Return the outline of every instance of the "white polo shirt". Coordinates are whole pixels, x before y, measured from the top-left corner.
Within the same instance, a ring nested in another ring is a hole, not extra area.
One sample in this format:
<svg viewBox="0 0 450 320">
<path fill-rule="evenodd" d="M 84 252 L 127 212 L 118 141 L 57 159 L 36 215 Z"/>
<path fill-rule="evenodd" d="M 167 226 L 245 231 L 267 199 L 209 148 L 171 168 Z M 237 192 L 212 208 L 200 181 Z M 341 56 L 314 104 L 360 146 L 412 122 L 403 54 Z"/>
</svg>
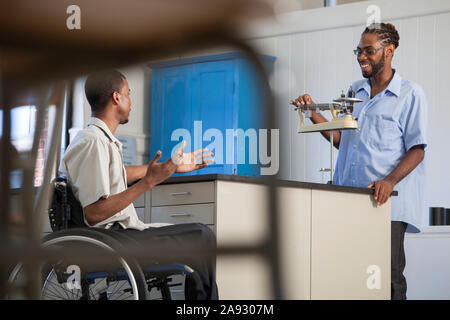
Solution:
<svg viewBox="0 0 450 320">
<path fill-rule="evenodd" d="M 125 168 L 123 164 L 122 145 L 120 141 L 113 135 L 106 124 L 100 119 L 93 117 L 90 121 L 87 128 L 81 130 L 67 148 L 60 165 L 59 171 L 67 176 L 72 187 L 75 196 L 80 202 L 83 208 L 97 201 L 102 198 L 107 198 L 112 195 L 117 194 L 127 189 L 127 180 Z M 139 220 L 132 202 L 129 206 L 107 219 L 91 227 L 109 228 L 115 222 L 119 222 L 123 228 L 143 230 L 151 226 L 159 226 L 152 224 L 146 224 Z M 90 226 L 86 220 L 84 215 L 85 223 Z"/>
</svg>

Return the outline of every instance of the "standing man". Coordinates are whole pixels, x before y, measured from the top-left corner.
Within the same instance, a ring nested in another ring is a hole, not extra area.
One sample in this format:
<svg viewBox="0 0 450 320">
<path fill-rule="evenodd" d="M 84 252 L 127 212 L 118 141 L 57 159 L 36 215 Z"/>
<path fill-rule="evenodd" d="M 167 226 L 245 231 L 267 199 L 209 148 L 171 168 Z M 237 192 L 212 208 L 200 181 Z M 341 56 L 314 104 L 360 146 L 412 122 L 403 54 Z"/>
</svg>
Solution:
<svg viewBox="0 0 450 320">
<path fill-rule="evenodd" d="M 190 277 L 186 277 L 186 299 L 218 299 L 215 277 L 215 258 L 196 258 L 195 252 L 203 250 L 213 251 L 216 247 L 215 235 L 207 226 L 197 223 L 155 227 L 140 221 L 132 204 L 141 194 L 167 179 L 175 172 L 184 173 L 203 168 L 213 161 L 212 154 L 205 149 L 184 154 L 185 141 L 177 152 L 165 162 L 157 163 L 161 156 L 160 150 L 148 165 L 127 167 L 123 166 L 122 145 L 113 135 L 119 125 L 127 123 L 131 108 L 130 91 L 126 77 L 118 71 L 113 70 L 90 75 L 85 82 L 85 93 L 92 110 L 92 117 L 88 127 L 80 131 L 68 147 L 61 162 L 60 171 L 66 175 L 76 197 L 81 203 L 85 222 L 88 226 L 109 229 L 125 233 L 147 247 L 151 256 L 152 248 L 177 248 L 187 253 L 190 258 L 180 261 L 192 267 L 199 275 L 194 277 L 202 281 L 194 281 Z M 167 263 L 177 262 L 177 257 L 169 257 Z M 139 180 L 128 189 L 127 185 Z"/>
<path fill-rule="evenodd" d="M 427 102 L 422 88 L 417 84 L 402 78 L 391 65 L 395 50 L 399 45 L 399 35 L 392 23 L 371 24 L 363 32 L 358 46 L 354 51 L 365 80 L 356 81 L 352 86 L 357 98 L 364 100 L 354 106 L 353 116 L 358 119 L 359 130 L 334 131 L 334 145 L 339 151 L 334 178 L 336 184 L 350 186 L 374 188 L 374 198 L 378 206 L 384 205 L 395 188 L 399 193 L 398 197 L 391 197 L 391 299 L 406 299 L 406 281 L 403 272 L 405 266 L 404 235 L 408 224 L 419 227 L 422 221 L 422 208 L 424 177 L 424 155 L 426 146 Z M 290 103 L 298 106 L 314 103 L 309 95 L 305 94 Z M 322 115 L 313 112 L 311 119 L 314 124 L 327 121 Z M 322 132 L 323 136 L 329 141 L 330 132 Z"/>
</svg>

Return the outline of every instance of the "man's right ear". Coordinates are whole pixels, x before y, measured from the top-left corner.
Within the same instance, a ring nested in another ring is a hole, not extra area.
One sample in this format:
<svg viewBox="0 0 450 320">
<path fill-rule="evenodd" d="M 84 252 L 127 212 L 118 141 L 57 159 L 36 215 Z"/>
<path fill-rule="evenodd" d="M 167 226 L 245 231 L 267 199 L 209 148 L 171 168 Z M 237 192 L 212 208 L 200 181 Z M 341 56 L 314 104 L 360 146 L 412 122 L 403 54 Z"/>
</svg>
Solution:
<svg viewBox="0 0 450 320">
<path fill-rule="evenodd" d="M 114 91 L 112 95 L 113 100 L 116 104 L 120 104 L 120 93 L 116 91 Z"/>
</svg>

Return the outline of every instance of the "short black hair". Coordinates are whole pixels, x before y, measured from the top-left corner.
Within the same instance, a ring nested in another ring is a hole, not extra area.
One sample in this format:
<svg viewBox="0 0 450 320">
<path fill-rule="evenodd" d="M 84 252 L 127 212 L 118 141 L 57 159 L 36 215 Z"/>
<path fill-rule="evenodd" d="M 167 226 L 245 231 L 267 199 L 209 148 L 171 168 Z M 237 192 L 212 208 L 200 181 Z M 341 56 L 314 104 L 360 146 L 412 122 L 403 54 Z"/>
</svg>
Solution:
<svg viewBox="0 0 450 320">
<path fill-rule="evenodd" d="M 384 46 L 389 44 L 393 44 L 396 49 L 399 45 L 400 38 L 399 34 L 394 25 L 389 23 L 373 23 L 367 27 L 361 35 L 368 34 L 377 34 L 379 40 L 382 44 Z"/>
<path fill-rule="evenodd" d="M 112 96 L 113 92 L 120 92 L 126 78 L 123 74 L 116 70 L 108 70 L 104 71 L 98 72 L 89 75 L 86 80 L 85 85 L 85 91 L 86 97 L 91 107 L 92 112 L 95 113 L 103 110 L 109 100 Z"/>
</svg>

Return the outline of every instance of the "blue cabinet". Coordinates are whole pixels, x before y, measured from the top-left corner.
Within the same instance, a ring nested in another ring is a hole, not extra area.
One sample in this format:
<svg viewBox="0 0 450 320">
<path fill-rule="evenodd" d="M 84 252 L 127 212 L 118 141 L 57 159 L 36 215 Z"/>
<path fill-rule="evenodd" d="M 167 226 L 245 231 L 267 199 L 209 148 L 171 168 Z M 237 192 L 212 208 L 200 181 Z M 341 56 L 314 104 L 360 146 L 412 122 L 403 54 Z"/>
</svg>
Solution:
<svg viewBox="0 0 450 320">
<path fill-rule="evenodd" d="M 215 173 L 259 176 L 258 147 L 259 130 L 265 127 L 266 115 L 265 104 L 261 94 L 262 86 L 250 62 L 241 54 L 235 53 L 217 55 L 164 62 L 149 65 L 152 69 L 152 81 L 150 154 L 152 158 L 158 149 L 162 151 L 162 159 L 167 160 L 185 139 L 187 143 L 185 151 L 188 152 L 205 147 L 214 152 L 215 162 L 206 168 L 190 173 L 190 175 Z M 262 56 L 269 74 L 271 72 L 275 57 Z"/>
</svg>

